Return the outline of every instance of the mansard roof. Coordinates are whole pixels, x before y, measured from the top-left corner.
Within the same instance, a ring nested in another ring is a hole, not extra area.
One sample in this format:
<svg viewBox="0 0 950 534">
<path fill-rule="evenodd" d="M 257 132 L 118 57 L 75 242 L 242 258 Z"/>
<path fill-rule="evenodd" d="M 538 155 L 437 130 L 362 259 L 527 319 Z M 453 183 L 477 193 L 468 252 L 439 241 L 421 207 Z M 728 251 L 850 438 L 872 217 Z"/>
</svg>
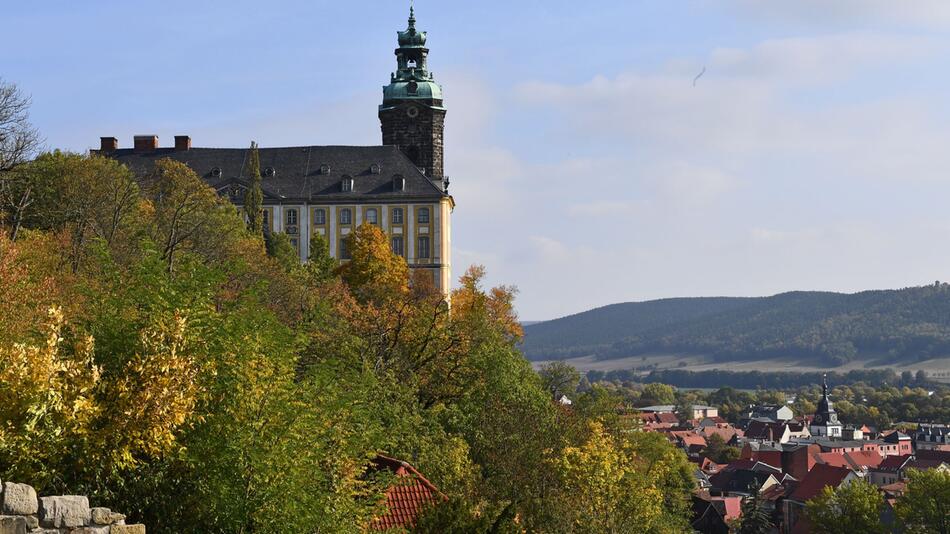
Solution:
<svg viewBox="0 0 950 534">
<path fill-rule="evenodd" d="M 300 147 L 259 148 L 259 155 L 265 204 L 280 202 L 317 202 L 326 203 L 424 201 L 436 201 L 449 195 L 442 190 L 441 182 L 429 180 L 396 146 L 298 146 Z M 166 158 L 185 163 L 214 188 L 220 190 L 231 185 L 245 186 L 250 182 L 245 166 L 250 148 L 191 148 L 184 150 L 169 148 L 157 148 L 153 150 L 120 149 L 104 154 L 118 160 L 140 176 L 145 175 L 157 160 Z M 341 183 L 344 177 L 353 179 L 353 192 L 344 192 Z M 403 191 L 394 187 L 395 178 L 402 176 L 405 180 Z M 273 176 L 266 174 L 267 169 L 273 169 Z"/>
</svg>

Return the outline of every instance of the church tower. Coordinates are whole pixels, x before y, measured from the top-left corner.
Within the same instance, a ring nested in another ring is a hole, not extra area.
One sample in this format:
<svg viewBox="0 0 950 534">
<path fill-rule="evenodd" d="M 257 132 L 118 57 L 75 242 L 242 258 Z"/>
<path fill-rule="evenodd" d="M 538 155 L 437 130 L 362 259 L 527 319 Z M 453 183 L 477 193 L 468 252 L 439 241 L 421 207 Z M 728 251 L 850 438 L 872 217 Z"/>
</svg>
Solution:
<svg viewBox="0 0 950 534">
<path fill-rule="evenodd" d="M 399 48 L 395 50 L 397 69 L 391 76 L 390 84 L 383 88 L 383 103 L 379 107 L 379 117 L 381 124 L 383 144 L 396 146 L 432 180 L 444 179 L 443 162 L 443 129 L 446 110 L 443 106 L 442 88 L 434 80 L 427 64 L 426 32 L 416 31 L 414 11 L 411 7 L 407 30 L 397 32 Z"/>
<path fill-rule="evenodd" d="M 842 426 L 834 409 L 833 404 L 828 397 L 828 390 L 826 376 L 823 377 L 822 392 L 822 397 L 817 405 L 817 409 L 811 424 L 810 431 L 813 436 L 817 436 L 833 438 L 840 438 L 842 434 Z"/>
</svg>

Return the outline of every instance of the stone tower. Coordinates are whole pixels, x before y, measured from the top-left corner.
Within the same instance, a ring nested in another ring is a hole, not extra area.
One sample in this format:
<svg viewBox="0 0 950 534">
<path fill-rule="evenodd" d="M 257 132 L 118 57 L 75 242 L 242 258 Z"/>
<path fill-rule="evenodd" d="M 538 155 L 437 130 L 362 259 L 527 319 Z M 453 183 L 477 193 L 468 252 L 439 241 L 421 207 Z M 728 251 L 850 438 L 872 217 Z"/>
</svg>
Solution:
<svg viewBox="0 0 950 534">
<path fill-rule="evenodd" d="M 379 109 L 383 145 L 396 145 L 432 180 L 443 179 L 443 129 L 446 110 L 443 106 L 442 88 L 434 80 L 427 64 L 426 32 L 416 31 L 414 11 L 411 7 L 407 30 L 397 32 L 399 48 L 395 50 L 397 61 L 397 71 L 391 74 L 391 82 L 383 88 L 383 102 Z"/>
</svg>

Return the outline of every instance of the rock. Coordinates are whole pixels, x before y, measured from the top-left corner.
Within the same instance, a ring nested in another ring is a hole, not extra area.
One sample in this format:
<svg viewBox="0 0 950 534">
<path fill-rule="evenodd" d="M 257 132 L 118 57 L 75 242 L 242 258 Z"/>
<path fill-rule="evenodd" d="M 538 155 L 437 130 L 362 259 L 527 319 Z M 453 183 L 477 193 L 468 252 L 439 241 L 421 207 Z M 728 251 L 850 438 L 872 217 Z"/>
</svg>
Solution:
<svg viewBox="0 0 950 534">
<path fill-rule="evenodd" d="M 32 531 L 33 530 L 39 528 L 39 521 L 37 516 L 33 515 L 23 516 L 26 521 L 28 529 Z"/>
<path fill-rule="evenodd" d="M 82 527 L 70 530 L 68 534 L 110 534 L 110 526 L 88 526 L 86 527 Z"/>
<path fill-rule="evenodd" d="M 3 505 L 0 509 L 0 513 L 7 515 L 29 515 L 36 514 L 38 510 L 38 504 L 36 492 L 32 487 L 26 484 L 21 484 L 9 482 L 3 483 Z"/>
<path fill-rule="evenodd" d="M 95 507 L 91 509 L 91 515 L 92 523 L 96 525 L 112 525 L 124 521 L 125 515 L 111 511 L 111 509 L 102 507 Z"/>
<path fill-rule="evenodd" d="M 52 497 L 41 497 L 39 515 L 41 524 L 45 527 L 52 527 L 56 528 L 85 526 L 90 522 L 91 516 L 87 496 L 54 496 Z"/>
<path fill-rule="evenodd" d="M 0 516 L 0 534 L 27 534 L 27 524 L 25 518 L 18 516 Z"/>
<path fill-rule="evenodd" d="M 115 525 L 111 526 L 111 534 L 146 534 L 146 530 L 144 525 L 140 524 L 135 524 L 131 525 Z"/>
</svg>

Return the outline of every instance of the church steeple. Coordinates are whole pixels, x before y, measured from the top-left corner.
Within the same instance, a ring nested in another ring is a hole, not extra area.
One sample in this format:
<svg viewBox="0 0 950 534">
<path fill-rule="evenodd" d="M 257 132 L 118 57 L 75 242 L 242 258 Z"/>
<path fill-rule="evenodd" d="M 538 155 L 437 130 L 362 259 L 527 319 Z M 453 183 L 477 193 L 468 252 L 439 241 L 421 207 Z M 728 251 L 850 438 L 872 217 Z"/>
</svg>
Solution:
<svg viewBox="0 0 950 534">
<path fill-rule="evenodd" d="M 824 373 L 822 384 L 822 396 L 819 400 L 815 414 L 812 421 L 811 430 L 812 434 L 821 436 L 832 437 L 840 437 L 842 427 L 838 419 L 838 416 L 828 395 L 827 375 Z"/>
<path fill-rule="evenodd" d="M 427 33 L 417 29 L 414 6 L 410 6 L 407 30 L 397 32 L 398 47 L 395 51 L 397 63 L 395 72 L 391 73 L 390 83 L 383 88 L 383 103 L 378 107 L 384 145 L 396 145 L 421 169 L 432 179 L 443 179 L 443 132 L 445 111 L 441 86 L 434 81 L 434 77 L 428 67 Z"/>
</svg>

